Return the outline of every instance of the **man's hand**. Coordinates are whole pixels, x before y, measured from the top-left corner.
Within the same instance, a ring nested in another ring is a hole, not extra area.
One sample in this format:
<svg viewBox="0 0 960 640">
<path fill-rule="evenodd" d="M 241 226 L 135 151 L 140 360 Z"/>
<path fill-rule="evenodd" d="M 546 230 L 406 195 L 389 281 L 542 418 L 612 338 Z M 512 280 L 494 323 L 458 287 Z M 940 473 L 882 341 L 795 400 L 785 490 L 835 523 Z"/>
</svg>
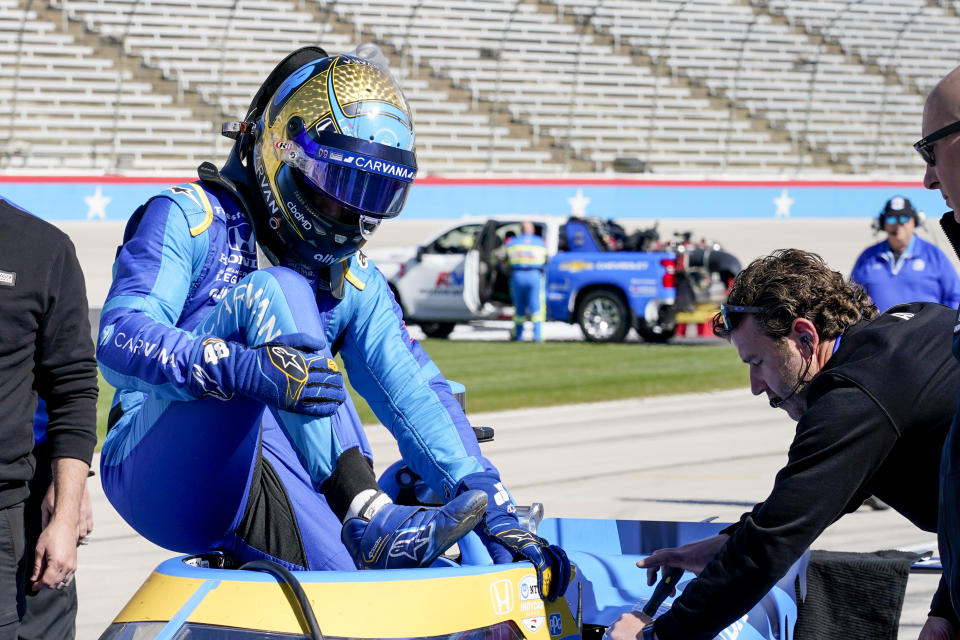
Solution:
<svg viewBox="0 0 960 640">
<path fill-rule="evenodd" d="M 495 563 L 499 564 L 522 560 L 530 561 L 536 567 L 540 597 L 554 602 L 565 590 L 573 576 L 573 567 L 562 548 L 551 544 L 520 526 L 513 500 L 497 476 L 490 473 L 482 472 L 467 476 L 461 480 L 457 490 L 458 495 L 468 490 L 477 489 L 485 491 L 488 497 L 487 509 L 483 519 L 476 530 Z"/>
<path fill-rule="evenodd" d="M 200 341 L 191 360 L 191 390 L 199 397 L 211 396 L 224 400 L 240 395 L 253 398 L 278 409 L 312 416 L 325 417 L 334 414 L 346 398 L 343 379 L 335 362 L 324 354 L 326 347 L 322 340 L 306 334 L 300 333 L 279 336 L 270 342 L 248 347 L 235 342 L 228 342 L 215 337 L 206 337 Z"/>
<path fill-rule="evenodd" d="M 86 544 L 86 539 L 93 530 L 94 526 L 93 512 L 91 498 L 87 484 L 85 484 L 81 501 L 78 528 L 77 544 Z"/>
<path fill-rule="evenodd" d="M 721 534 L 673 548 L 660 549 L 637 563 L 638 568 L 647 568 L 647 585 L 653 585 L 657 580 L 657 574 L 660 566 L 668 566 L 679 567 L 698 575 L 724 545 L 729 536 Z"/>
<path fill-rule="evenodd" d="M 56 458 L 52 461 L 54 493 L 54 506 L 47 525 L 43 528 L 36 545 L 33 567 L 30 578 L 34 593 L 42 588 L 61 589 L 71 583 L 77 566 L 77 548 L 80 514 L 80 506 L 89 467 L 84 461 L 71 458 Z"/>
<path fill-rule="evenodd" d="M 608 628 L 604 636 L 605 640 L 608 638 L 612 640 L 641 640 L 644 628 L 649 624 L 642 619 L 639 612 L 632 611 L 623 614 Z"/>
<path fill-rule="evenodd" d="M 93 513 L 91 499 L 88 487 L 85 483 L 81 500 L 77 531 L 77 544 L 85 544 L 85 540 L 89 534 L 93 531 Z M 46 529 L 53 514 L 55 501 L 55 484 L 51 482 L 41 504 L 41 530 Z"/>
<path fill-rule="evenodd" d="M 960 634 L 947 619 L 930 615 L 921 630 L 918 640 L 960 640 Z"/>
<path fill-rule="evenodd" d="M 30 579 L 33 584 L 32 590 L 36 592 L 43 588 L 61 589 L 69 585 L 73 579 L 77 566 L 77 528 L 65 519 L 61 520 L 54 518 L 39 536 L 36 547 L 33 570 Z"/>
</svg>

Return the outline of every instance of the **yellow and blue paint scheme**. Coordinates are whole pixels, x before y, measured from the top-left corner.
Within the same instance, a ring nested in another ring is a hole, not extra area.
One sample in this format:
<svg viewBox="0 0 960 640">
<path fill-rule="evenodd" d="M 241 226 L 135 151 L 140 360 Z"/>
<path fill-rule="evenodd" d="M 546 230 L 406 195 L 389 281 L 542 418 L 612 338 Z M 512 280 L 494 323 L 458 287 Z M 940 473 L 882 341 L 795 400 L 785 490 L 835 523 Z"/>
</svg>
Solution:
<svg viewBox="0 0 960 640">
<path fill-rule="evenodd" d="M 344 572 L 295 572 L 325 638 L 465 640 L 570 640 L 581 637 L 580 623 L 597 628 L 607 627 L 623 613 L 646 603 L 655 588 L 646 584 L 645 573 L 636 567 L 636 561 L 660 548 L 676 546 L 713 535 L 726 526 L 722 523 L 549 518 L 539 523 L 537 534 L 563 547 L 578 571 L 563 597 L 550 604 L 539 597 L 536 573 L 528 561 L 504 565 L 464 565 L 418 569 Z M 308 630 L 287 587 L 272 575 L 253 571 L 199 567 L 191 558 L 179 557 L 160 564 L 120 613 L 100 640 L 262 639 L 309 639 Z M 718 636 L 743 640 L 767 640 L 791 635 L 797 614 L 794 580 L 805 573 L 806 554 L 757 606 Z M 686 572 L 677 583 L 678 595 L 694 576 Z M 468 539 L 460 547 L 468 561 L 472 557 Z M 673 602 L 670 596 L 657 612 L 662 614 Z"/>
<path fill-rule="evenodd" d="M 351 638 L 423 638 L 445 636 L 499 625 L 515 632 L 495 637 L 535 640 L 559 640 L 580 637 L 570 609 L 562 598 L 551 604 L 539 599 L 536 574 L 530 562 L 507 565 L 475 566 L 353 572 L 295 572 L 326 637 Z M 186 557 L 168 560 L 158 567 L 115 618 L 114 625 L 137 622 L 165 623 L 162 627 L 155 625 L 156 635 L 136 636 L 162 639 L 178 637 L 177 631 L 187 623 L 296 634 L 306 633 L 295 604 L 288 598 L 286 590 L 272 575 L 257 572 L 195 567 L 185 563 Z"/>
</svg>

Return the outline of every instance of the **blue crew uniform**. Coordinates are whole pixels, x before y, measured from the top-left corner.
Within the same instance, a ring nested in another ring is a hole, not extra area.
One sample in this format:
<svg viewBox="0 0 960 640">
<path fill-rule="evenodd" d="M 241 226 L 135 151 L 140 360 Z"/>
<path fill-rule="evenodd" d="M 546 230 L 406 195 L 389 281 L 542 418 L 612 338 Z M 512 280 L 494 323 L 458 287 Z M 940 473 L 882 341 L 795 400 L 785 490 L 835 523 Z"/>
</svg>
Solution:
<svg viewBox="0 0 960 640">
<path fill-rule="evenodd" d="M 547 259 L 547 251 L 543 238 L 535 234 L 522 234 L 509 240 L 506 246 L 507 256 L 511 271 L 510 284 L 510 294 L 515 307 L 513 339 L 522 342 L 524 323 L 527 318 L 533 322 L 533 339 L 537 342 L 542 341 L 542 324 L 545 319 L 545 293 L 544 272 Z"/>
<path fill-rule="evenodd" d="M 332 347 L 325 355 L 341 354 L 353 385 L 396 438 L 404 460 L 441 496 L 452 497 L 460 480 L 471 473 L 496 470 L 481 456 L 473 432 L 442 374 L 407 331 L 383 275 L 359 252 L 347 262 L 341 298 L 322 287 L 316 273 L 279 266 L 258 270 L 254 231 L 236 198 L 218 184 L 195 182 L 170 188 L 147 202 L 132 215 L 114 266 L 114 280 L 102 312 L 97 354 L 103 376 L 117 388 L 101 459 L 102 482 L 108 498 L 124 519 L 153 543 L 185 554 L 225 548 L 244 560 L 270 558 L 293 568 L 350 570 L 356 567 L 340 538 L 341 525 L 320 489 L 343 453 L 355 449 L 370 460 L 370 447 L 349 396 L 332 417 L 318 418 L 269 408 L 250 397 L 228 398 L 217 390 L 217 375 L 198 375 L 194 362 L 209 336 L 253 346 L 298 331 L 325 338 Z M 270 520 L 286 519 L 287 542 L 280 544 L 284 557 L 266 554 L 262 529 L 257 526 L 271 509 Z"/>
<path fill-rule="evenodd" d="M 951 307 L 957 307 L 960 302 L 960 279 L 946 255 L 936 246 L 914 235 L 901 256 L 895 256 L 886 240 L 869 247 L 859 256 L 851 273 L 851 279 L 863 286 L 881 312 L 896 304 L 916 301 L 935 302 Z"/>
</svg>

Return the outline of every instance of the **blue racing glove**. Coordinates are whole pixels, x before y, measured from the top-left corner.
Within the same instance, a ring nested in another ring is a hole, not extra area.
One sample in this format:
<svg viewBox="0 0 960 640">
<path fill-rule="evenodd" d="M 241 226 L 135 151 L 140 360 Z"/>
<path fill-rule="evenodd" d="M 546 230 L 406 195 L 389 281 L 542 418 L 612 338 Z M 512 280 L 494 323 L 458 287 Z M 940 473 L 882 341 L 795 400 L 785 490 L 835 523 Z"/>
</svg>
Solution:
<svg viewBox="0 0 960 640">
<path fill-rule="evenodd" d="M 486 491 L 488 499 L 486 513 L 476 530 L 495 563 L 499 564 L 522 560 L 530 561 L 536 567 L 540 596 L 554 602 L 564 591 L 572 578 L 572 566 L 562 548 L 551 544 L 520 526 L 514 501 L 497 475 L 485 471 L 465 476 L 457 486 L 457 494 L 476 489 Z"/>
<path fill-rule="evenodd" d="M 346 398 L 343 379 L 334 361 L 322 353 L 326 346 L 323 342 L 306 334 L 299 333 L 278 336 L 274 341 L 250 347 L 213 337 L 205 337 L 200 341 L 191 358 L 191 391 L 200 397 L 212 396 L 226 401 L 236 395 L 250 397 L 276 408 L 296 413 L 324 417 L 334 414 Z"/>
</svg>

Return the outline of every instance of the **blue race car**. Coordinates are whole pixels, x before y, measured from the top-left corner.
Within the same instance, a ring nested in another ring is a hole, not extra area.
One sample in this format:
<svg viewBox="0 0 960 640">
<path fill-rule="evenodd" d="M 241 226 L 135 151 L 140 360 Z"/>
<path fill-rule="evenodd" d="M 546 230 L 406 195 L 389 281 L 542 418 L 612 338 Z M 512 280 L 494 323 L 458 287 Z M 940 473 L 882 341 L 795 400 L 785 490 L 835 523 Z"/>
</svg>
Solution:
<svg viewBox="0 0 960 640">
<path fill-rule="evenodd" d="M 540 598 L 535 571 L 529 562 L 493 566 L 475 533 L 460 541 L 458 558 L 443 557 L 432 568 L 353 572 L 290 572 L 278 565 L 259 561 L 234 569 L 228 556 L 216 553 L 170 559 L 156 568 L 99 640 L 216 640 L 291 639 L 314 640 L 319 638 L 469 640 L 565 640 L 577 638 L 600 639 L 606 627 L 621 614 L 647 602 L 654 592 L 634 563 L 657 548 L 674 546 L 715 534 L 725 525 L 717 523 L 626 521 L 595 519 L 547 519 L 539 523 L 529 519 L 537 534 L 563 547 L 577 567 L 576 577 L 562 597 L 552 604 Z M 720 633 L 723 640 L 781 640 L 792 637 L 797 614 L 793 582 L 804 570 L 806 555 L 747 615 Z M 685 573 L 676 584 L 678 594 L 693 576 Z M 669 594 L 656 611 L 664 612 L 674 600 Z"/>
</svg>

